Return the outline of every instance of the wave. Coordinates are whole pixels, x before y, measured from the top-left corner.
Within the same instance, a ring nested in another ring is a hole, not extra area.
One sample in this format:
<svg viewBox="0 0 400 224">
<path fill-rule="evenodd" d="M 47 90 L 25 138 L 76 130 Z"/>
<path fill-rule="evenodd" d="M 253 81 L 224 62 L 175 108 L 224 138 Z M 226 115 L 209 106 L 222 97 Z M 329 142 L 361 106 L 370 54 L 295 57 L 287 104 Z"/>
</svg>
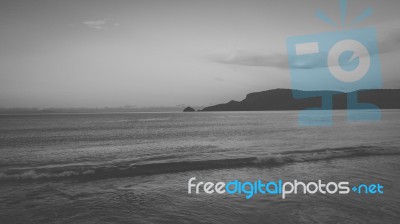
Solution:
<svg viewBox="0 0 400 224">
<path fill-rule="evenodd" d="M 128 120 L 124 119 L 126 120 L 113 120 L 105 121 L 108 123 L 125 123 L 130 122 L 133 120 Z M 92 123 L 92 121 L 88 121 L 87 123 Z"/>
<path fill-rule="evenodd" d="M 156 121 L 165 121 L 170 120 L 170 117 L 167 117 L 163 118 L 153 118 L 139 119 L 140 122 Z"/>
<path fill-rule="evenodd" d="M 298 162 L 305 162 L 327 160 L 356 157 L 371 156 L 400 155 L 400 151 L 396 149 L 391 149 L 369 146 L 359 146 L 357 147 L 351 147 L 331 148 L 303 151 L 288 151 L 256 157 L 233 158 L 213 160 L 186 161 L 154 163 L 135 165 L 130 165 L 126 163 L 120 164 L 86 165 L 76 165 L 57 167 L 24 168 L 12 169 L 0 173 L 0 180 L 16 181 L 31 180 L 66 179 L 73 179 L 92 180 L 150 175 L 166 173 L 172 173 L 201 170 L 218 169 L 229 169 L 245 167 L 274 166 L 278 166 Z"/>
</svg>

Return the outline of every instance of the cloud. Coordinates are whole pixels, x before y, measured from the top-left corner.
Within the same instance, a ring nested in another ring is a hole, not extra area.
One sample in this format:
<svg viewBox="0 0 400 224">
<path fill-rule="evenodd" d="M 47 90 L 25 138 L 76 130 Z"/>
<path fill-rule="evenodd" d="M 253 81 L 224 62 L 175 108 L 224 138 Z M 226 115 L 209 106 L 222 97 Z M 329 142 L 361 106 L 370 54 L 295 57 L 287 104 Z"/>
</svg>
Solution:
<svg viewBox="0 0 400 224">
<path fill-rule="evenodd" d="M 236 51 L 228 54 L 213 54 L 206 57 L 209 61 L 217 63 L 226 64 L 233 64 L 247 66 L 275 67 L 280 68 L 288 68 L 287 61 L 287 56 L 284 54 L 273 54 L 269 55 L 242 51 Z"/>
<path fill-rule="evenodd" d="M 105 20 L 99 20 L 95 21 L 84 21 L 83 24 L 90 28 L 96 29 L 100 29 L 98 30 L 104 29 L 104 28 L 107 23 L 107 21 Z"/>
<path fill-rule="evenodd" d="M 207 60 L 211 62 L 225 64 L 229 64 L 247 66 L 252 66 L 267 67 L 287 69 L 289 66 L 288 60 L 288 56 L 286 53 L 260 54 L 262 53 L 249 52 L 241 50 L 242 51 L 235 51 L 230 53 L 226 53 L 214 54 L 206 56 Z M 382 54 L 395 51 L 400 49 L 400 27 L 396 26 L 392 26 L 381 29 L 381 34 L 380 39 L 378 44 L 379 48 L 379 52 L 372 52 L 372 54 Z M 312 69 L 319 68 L 328 66 L 325 57 L 309 57 L 291 61 L 291 68 L 304 69 Z M 348 45 L 348 49 L 357 48 L 357 45 L 352 47 Z M 367 43 L 367 48 L 372 43 Z M 360 57 L 364 57 L 366 55 L 359 55 Z M 323 55 L 327 55 L 326 51 Z"/>
<path fill-rule="evenodd" d="M 110 16 L 105 19 L 101 20 L 88 21 L 84 21 L 83 24 L 84 25 L 89 28 L 100 30 L 102 30 L 117 26 L 119 26 L 119 23 L 109 21 L 111 16 Z"/>
</svg>

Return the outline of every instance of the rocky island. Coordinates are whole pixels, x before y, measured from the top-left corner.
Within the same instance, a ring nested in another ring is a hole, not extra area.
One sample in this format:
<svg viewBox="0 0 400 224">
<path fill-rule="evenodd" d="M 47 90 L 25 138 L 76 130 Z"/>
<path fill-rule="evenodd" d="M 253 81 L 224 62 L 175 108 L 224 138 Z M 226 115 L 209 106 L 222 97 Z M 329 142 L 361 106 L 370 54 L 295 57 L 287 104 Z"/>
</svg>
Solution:
<svg viewBox="0 0 400 224">
<path fill-rule="evenodd" d="M 191 107 L 187 107 L 182 111 L 185 112 L 196 112 L 194 111 L 196 110 Z"/>
</svg>

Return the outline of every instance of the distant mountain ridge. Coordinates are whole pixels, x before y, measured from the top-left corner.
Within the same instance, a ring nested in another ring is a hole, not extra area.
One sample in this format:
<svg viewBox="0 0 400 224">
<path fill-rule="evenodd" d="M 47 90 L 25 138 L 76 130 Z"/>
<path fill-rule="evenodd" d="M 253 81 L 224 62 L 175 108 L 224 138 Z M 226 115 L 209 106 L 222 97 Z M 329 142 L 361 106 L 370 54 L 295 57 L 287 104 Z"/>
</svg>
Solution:
<svg viewBox="0 0 400 224">
<path fill-rule="evenodd" d="M 320 96 L 326 94 L 333 94 L 333 109 L 347 109 L 347 98 L 346 93 L 331 91 L 308 91 L 285 89 L 274 89 L 265 91 L 247 94 L 245 99 L 241 101 L 235 101 L 233 100 L 227 103 L 206 107 L 201 111 L 257 111 L 280 110 L 301 110 L 306 108 L 321 107 L 321 97 L 313 97 L 301 99 L 295 99 L 293 96 L 293 91 L 299 94 Z M 363 103 L 369 103 L 374 104 L 381 109 L 400 109 L 400 89 L 376 89 L 372 90 L 362 90 L 358 91 L 358 102 Z"/>
</svg>

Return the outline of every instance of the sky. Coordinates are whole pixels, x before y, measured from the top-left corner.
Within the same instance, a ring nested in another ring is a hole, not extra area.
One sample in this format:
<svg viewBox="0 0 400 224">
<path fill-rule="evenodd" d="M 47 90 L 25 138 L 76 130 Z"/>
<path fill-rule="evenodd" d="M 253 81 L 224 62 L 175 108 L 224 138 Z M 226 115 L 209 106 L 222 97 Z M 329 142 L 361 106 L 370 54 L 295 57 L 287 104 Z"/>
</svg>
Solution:
<svg viewBox="0 0 400 224">
<path fill-rule="evenodd" d="M 287 37 L 334 31 L 339 29 L 315 17 L 316 10 L 321 10 L 336 23 L 340 24 L 339 0 L 272 0 L 268 1 L 238 0 L 89 0 L 0 0 L 0 107 L 116 107 L 129 105 L 139 107 L 189 105 L 208 105 L 243 99 L 247 93 L 277 88 L 291 88 L 286 49 Z M 382 70 L 383 88 L 400 88 L 399 68 L 400 46 L 400 0 L 349 0 L 346 21 L 351 21 L 369 7 L 374 10 L 371 16 L 350 28 L 376 27 Z"/>
</svg>

